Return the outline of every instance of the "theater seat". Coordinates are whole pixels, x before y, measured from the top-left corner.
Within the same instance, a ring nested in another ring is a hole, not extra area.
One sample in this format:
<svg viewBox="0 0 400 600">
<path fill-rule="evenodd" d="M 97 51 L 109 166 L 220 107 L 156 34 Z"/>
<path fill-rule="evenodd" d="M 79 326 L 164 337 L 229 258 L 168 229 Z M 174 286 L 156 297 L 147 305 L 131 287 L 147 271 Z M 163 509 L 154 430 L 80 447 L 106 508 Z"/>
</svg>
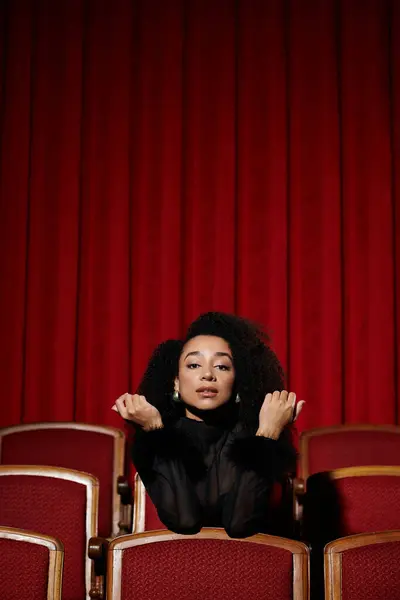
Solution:
<svg viewBox="0 0 400 600">
<path fill-rule="evenodd" d="M 43 465 L 61 467 L 83 471 L 94 475 L 100 481 L 99 496 L 99 534 L 106 537 L 112 537 L 121 532 L 130 532 L 131 510 L 131 491 L 127 485 L 124 470 L 125 438 L 123 431 L 111 427 L 71 422 L 41 422 L 14 426 L 0 429 L 0 464 Z M 122 493 L 118 495 L 118 487 Z"/>
<path fill-rule="evenodd" d="M 400 466 L 400 426 L 359 424 L 357 425 L 341 425 L 324 428 L 317 428 L 302 432 L 299 441 L 299 454 L 298 477 L 294 482 L 294 509 L 297 522 L 302 523 L 303 513 L 304 496 L 308 478 L 316 473 L 325 472 L 343 468 L 374 465 Z M 303 530 L 301 523 L 298 529 Z"/>
<path fill-rule="evenodd" d="M 86 473 L 60 468 L 36 466 L 0 466 L 0 525 L 34 531 L 57 538 L 64 544 L 64 563 L 63 600 L 89 599 L 92 575 L 92 564 L 87 554 L 88 540 L 97 534 L 98 500 L 98 482 L 96 478 Z"/>
<path fill-rule="evenodd" d="M 400 600 L 400 530 L 375 533 L 362 534 L 351 536 L 334 541 L 326 546 L 324 558 L 325 572 L 325 600 Z"/>
<path fill-rule="evenodd" d="M 354 534 L 393 529 L 400 529 L 400 467 L 384 466 L 363 466 L 338 469 L 332 471 L 314 474 L 308 478 L 304 508 L 304 536 L 312 544 L 321 546 L 330 541 L 337 538 Z"/>
<path fill-rule="evenodd" d="M 186 600 L 269 600 L 273 598 L 281 600 L 308 600 L 308 574 L 309 560 L 308 549 L 303 543 L 277 537 L 260 534 L 240 540 L 229 538 L 223 530 L 205 528 L 199 534 L 186 536 L 163 531 L 135 534 L 114 539 L 108 548 L 107 577 L 107 597 L 116 600 L 169 600 L 173 599 Z"/>
<path fill-rule="evenodd" d="M 299 441 L 299 476 L 305 480 L 314 473 L 354 466 L 381 465 L 400 466 L 400 426 L 378 426 L 365 424 L 357 425 L 340 425 L 333 427 L 312 429 L 301 433 Z"/>
<path fill-rule="evenodd" d="M 26 599 L 45 600 L 61 600 L 62 577 L 64 553 L 62 544 L 55 538 L 16 528 L 0 527 L 0 600 L 22 600 Z"/>
</svg>

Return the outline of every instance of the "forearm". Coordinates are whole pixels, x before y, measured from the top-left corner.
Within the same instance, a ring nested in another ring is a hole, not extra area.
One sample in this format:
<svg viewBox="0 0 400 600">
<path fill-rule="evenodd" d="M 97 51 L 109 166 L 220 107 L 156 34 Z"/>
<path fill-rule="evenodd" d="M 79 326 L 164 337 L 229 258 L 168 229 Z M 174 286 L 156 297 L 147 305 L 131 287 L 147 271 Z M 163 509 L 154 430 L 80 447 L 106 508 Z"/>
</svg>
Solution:
<svg viewBox="0 0 400 600">
<path fill-rule="evenodd" d="M 268 436 L 258 430 L 254 436 L 243 431 L 238 433 L 230 445 L 229 454 L 232 461 L 237 465 L 249 470 L 253 470 L 273 480 L 279 480 L 287 474 L 294 471 L 296 467 L 297 454 L 292 442 L 290 429 L 287 428 L 277 436 L 272 432 Z"/>
<path fill-rule="evenodd" d="M 167 528 L 177 533 L 190 534 L 198 532 L 201 528 L 201 510 L 191 482 L 188 478 L 184 467 L 180 459 L 169 455 L 163 450 L 170 440 L 171 432 L 167 429 L 147 433 L 141 432 L 132 448 L 132 459 L 150 497 L 157 510 L 160 519 Z"/>
<path fill-rule="evenodd" d="M 273 485 L 272 479 L 251 469 L 247 469 L 242 466 L 236 465 L 232 468 L 231 475 L 232 480 L 230 488 L 223 496 L 222 519 L 222 525 L 230 537 L 237 538 L 247 537 L 262 532 L 266 531 L 269 518 L 270 500 L 271 492 Z"/>
<path fill-rule="evenodd" d="M 246 537 L 262 531 L 269 531 L 272 511 L 272 491 L 278 483 L 283 481 L 288 473 L 295 469 L 296 453 L 290 442 L 288 434 L 281 434 L 278 439 L 264 436 L 259 433 L 252 435 L 241 432 L 233 441 L 228 451 L 230 470 L 229 479 L 226 483 L 227 492 L 224 497 L 223 518 L 223 526 L 231 537 Z"/>
</svg>

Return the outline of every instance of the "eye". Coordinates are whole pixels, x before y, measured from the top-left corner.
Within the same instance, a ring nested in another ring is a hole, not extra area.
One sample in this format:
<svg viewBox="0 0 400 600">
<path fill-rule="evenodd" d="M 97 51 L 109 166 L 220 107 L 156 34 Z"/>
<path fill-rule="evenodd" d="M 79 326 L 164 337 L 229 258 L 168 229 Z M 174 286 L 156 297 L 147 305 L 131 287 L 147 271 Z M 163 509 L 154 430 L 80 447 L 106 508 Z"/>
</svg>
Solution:
<svg viewBox="0 0 400 600">
<path fill-rule="evenodd" d="M 191 370 L 198 368 L 200 365 L 196 363 L 191 363 L 187 365 L 188 370 L 189 369 L 193 369 Z"/>
<path fill-rule="evenodd" d="M 220 364 L 222 365 L 217 365 L 214 367 L 222 371 L 230 371 L 231 369 L 232 368 L 226 365 Z"/>
</svg>

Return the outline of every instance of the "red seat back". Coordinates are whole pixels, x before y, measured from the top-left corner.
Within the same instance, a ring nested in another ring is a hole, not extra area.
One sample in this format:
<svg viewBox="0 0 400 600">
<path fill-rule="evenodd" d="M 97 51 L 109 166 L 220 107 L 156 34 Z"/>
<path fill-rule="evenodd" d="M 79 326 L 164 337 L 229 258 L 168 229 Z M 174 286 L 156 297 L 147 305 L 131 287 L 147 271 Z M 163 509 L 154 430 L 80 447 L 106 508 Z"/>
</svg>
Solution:
<svg viewBox="0 0 400 600">
<path fill-rule="evenodd" d="M 110 544 L 108 566 L 108 596 L 116 600 L 130 600 L 137 597 L 143 600 L 169 600 L 174 597 L 183 600 L 257 600 L 275 598 L 282 600 L 305 600 L 308 596 L 308 549 L 302 543 L 272 536 L 258 535 L 242 540 L 232 540 L 221 530 L 204 529 L 198 534 L 190 537 L 166 532 L 156 532 L 121 537 Z"/>
<path fill-rule="evenodd" d="M 399 598 L 400 582 L 400 531 L 391 531 L 378 533 L 351 536 L 331 543 L 325 548 L 325 572 L 326 590 L 325 599 L 330 600 L 364 600 L 368 598 L 375 600 L 392 600 Z"/>
<path fill-rule="evenodd" d="M 305 537 L 313 543 L 318 541 L 320 545 L 337 538 L 354 534 L 393 529 L 400 529 L 400 467 L 369 466 L 339 469 L 331 472 L 311 475 L 307 482 L 307 490 L 304 508 L 304 521 Z"/>
<path fill-rule="evenodd" d="M 61 544 L 57 539 L 14 528 L 0 527 L 0 599 L 5 600 L 13 600 L 21 598 L 28 598 L 40 600 L 50 598 L 57 600 L 61 600 L 61 594 L 63 559 L 63 549 Z"/>
<path fill-rule="evenodd" d="M 87 554 L 88 539 L 97 534 L 98 494 L 98 483 L 95 478 L 85 473 L 59 468 L 42 467 L 0 466 L 0 525 L 34 531 L 57 538 L 62 542 L 65 549 L 63 598 L 69 600 L 88 597 L 91 581 L 91 564 Z"/>
<path fill-rule="evenodd" d="M 99 512 L 99 535 L 106 537 L 118 534 L 118 523 L 120 519 L 120 501 L 117 492 L 117 477 L 124 474 L 124 451 L 125 440 L 124 433 L 116 428 L 75 423 L 36 423 L 7 428 L 0 430 L 0 464 L 46 465 L 78 470 L 93 474 L 100 481 Z"/>
<path fill-rule="evenodd" d="M 328 428 L 319 428 L 303 432 L 300 437 L 299 448 L 300 452 L 299 469 L 299 475 L 305 479 L 310 475 L 319 472 L 354 466 L 379 465 L 400 465 L 400 427 L 392 426 L 383 426 L 361 425 L 347 426 L 346 425 Z"/>
<path fill-rule="evenodd" d="M 335 480 L 336 487 L 343 512 L 343 525 L 342 534 L 346 535 L 394 529 L 400 528 L 400 467 L 396 474 L 369 474 L 353 476 L 349 475 Z M 340 473 L 341 470 L 335 472 Z"/>
</svg>

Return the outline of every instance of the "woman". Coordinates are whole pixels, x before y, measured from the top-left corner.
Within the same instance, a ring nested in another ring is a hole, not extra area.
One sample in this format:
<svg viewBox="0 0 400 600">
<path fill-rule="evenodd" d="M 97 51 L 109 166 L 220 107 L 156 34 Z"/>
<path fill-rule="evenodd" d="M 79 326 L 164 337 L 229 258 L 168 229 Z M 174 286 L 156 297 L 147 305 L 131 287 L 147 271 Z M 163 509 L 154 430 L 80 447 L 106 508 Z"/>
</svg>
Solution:
<svg viewBox="0 0 400 600">
<path fill-rule="evenodd" d="M 202 315 L 190 325 L 184 341 L 168 340 L 155 350 L 136 395 L 123 394 L 112 407 L 125 419 L 134 424 L 136 430 L 132 448 L 133 461 L 163 523 L 172 531 L 189 534 L 197 532 L 204 526 L 223 527 L 231 537 L 246 537 L 256 533 L 271 531 L 271 493 L 276 482 L 284 479 L 286 474 L 294 471 L 296 454 L 291 442 L 290 425 L 299 415 L 304 402 L 296 403 L 296 396 L 283 390 L 283 371 L 275 355 L 265 342 L 265 335 L 252 324 L 236 316 L 213 312 Z"/>
</svg>

